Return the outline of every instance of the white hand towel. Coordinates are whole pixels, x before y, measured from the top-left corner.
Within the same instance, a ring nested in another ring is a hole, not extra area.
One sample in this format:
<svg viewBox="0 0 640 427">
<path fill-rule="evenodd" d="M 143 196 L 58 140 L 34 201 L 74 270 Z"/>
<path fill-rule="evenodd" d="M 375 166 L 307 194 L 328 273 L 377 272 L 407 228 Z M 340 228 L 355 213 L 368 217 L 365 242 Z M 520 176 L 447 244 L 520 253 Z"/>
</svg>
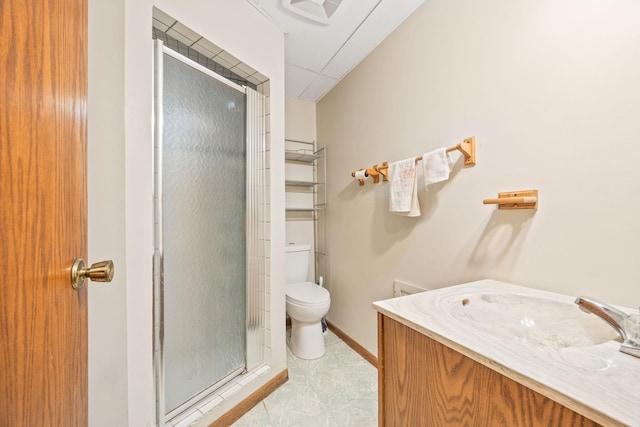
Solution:
<svg viewBox="0 0 640 427">
<path fill-rule="evenodd" d="M 443 147 L 422 155 L 423 172 L 425 189 L 428 189 L 429 185 L 447 180 L 452 169 L 452 160 L 450 155 L 446 151 L 446 147 Z"/>
<path fill-rule="evenodd" d="M 420 208 L 417 195 L 417 171 L 415 158 L 411 158 L 402 161 L 391 163 L 388 170 L 390 183 L 389 208 L 390 211 L 399 215 L 413 217 L 420 216 Z"/>
</svg>

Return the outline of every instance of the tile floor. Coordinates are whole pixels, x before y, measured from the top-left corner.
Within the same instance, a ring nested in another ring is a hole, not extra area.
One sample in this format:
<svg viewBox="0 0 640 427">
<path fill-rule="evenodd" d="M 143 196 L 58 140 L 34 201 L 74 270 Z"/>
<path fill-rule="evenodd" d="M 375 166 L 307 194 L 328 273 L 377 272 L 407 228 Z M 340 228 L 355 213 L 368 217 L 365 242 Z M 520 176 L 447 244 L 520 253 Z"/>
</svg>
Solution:
<svg viewBox="0 0 640 427">
<path fill-rule="evenodd" d="M 378 426 L 377 391 L 377 370 L 367 361 L 354 351 L 330 331 L 325 337 L 326 355 L 316 360 L 305 360 L 296 358 L 287 347 L 289 380 L 232 425 L 235 427 L 322 427 L 326 426 L 373 427 Z"/>
</svg>

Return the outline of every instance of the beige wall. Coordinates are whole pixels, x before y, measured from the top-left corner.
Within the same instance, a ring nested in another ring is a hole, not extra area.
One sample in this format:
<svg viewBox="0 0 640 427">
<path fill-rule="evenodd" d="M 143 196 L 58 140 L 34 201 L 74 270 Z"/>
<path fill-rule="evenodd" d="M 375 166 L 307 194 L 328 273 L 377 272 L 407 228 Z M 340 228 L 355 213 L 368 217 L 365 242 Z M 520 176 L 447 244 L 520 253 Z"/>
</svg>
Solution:
<svg viewBox="0 0 640 427">
<path fill-rule="evenodd" d="M 631 0 L 615 1 L 542 0 L 537 2 L 498 0 L 428 0 L 317 105 L 318 141 L 328 147 L 329 205 L 328 247 L 332 304 L 328 319 L 372 352 L 377 354 L 374 301 L 391 297 L 394 278 L 430 289 L 487 277 L 572 295 L 584 294 L 622 305 L 640 305 L 640 203 L 637 199 L 640 182 L 636 159 L 640 157 L 640 54 L 640 3 Z M 398 217 L 388 212 L 388 183 L 358 187 L 349 174 L 358 168 L 418 155 L 441 146 L 450 146 L 473 134 L 478 142 L 477 166 L 464 169 L 459 161 L 449 181 L 420 192 L 421 218 Z M 540 192 L 539 211 L 500 211 L 481 203 L 501 191 L 538 188 Z"/>
<path fill-rule="evenodd" d="M 316 140 L 316 104 L 311 102 L 304 101 L 288 97 L 285 100 L 285 137 L 288 139 L 307 141 L 311 142 Z"/>
<path fill-rule="evenodd" d="M 124 0 L 108 2 L 89 0 L 89 80 L 88 119 L 88 194 L 89 244 L 88 263 L 110 259 L 114 261 L 116 271 L 112 282 L 107 284 L 88 283 L 89 371 L 89 426 L 126 426 L 128 417 L 127 389 L 128 385 L 126 315 L 125 230 L 124 193 L 125 186 L 124 163 Z"/>
<path fill-rule="evenodd" d="M 310 142 L 316 141 L 316 104 L 287 97 L 285 101 L 285 139 Z M 314 240 L 314 223 L 309 213 L 287 213 L 285 240 L 286 244 L 295 243 L 307 243 L 313 246 Z M 285 162 L 285 179 L 305 181 L 313 181 L 313 169 L 311 165 L 301 164 L 297 162 Z M 314 280 L 315 276 L 314 267 L 314 254 L 311 253 L 309 261 L 309 280 Z M 288 149 L 297 149 L 301 147 L 309 148 L 310 147 L 290 142 L 286 143 Z M 310 191 L 305 188 L 289 188 L 294 191 Z M 295 198 L 296 194 L 289 193 L 289 197 Z"/>
<path fill-rule="evenodd" d="M 110 258 L 117 264 L 114 282 L 103 286 L 92 285 L 89 292 L 89 409 L 91 426 L 152 426 L 154 421 L 152 298 L 152 154 L 153 46 L 151 36 L 152 7 L 156 6 L 252 67 L 270 78 L 270 207 L 265 210 L 270 223 L 271 246 L 265 250 L 271 257 L 266 269 L 271 276 L 269 325 L 274 325 L 268 344 L 271 348 L 270 373 L 224 402 L 216 412 L 226 410 L 286 366 L 284 287 L 284 41 L 283 34 L 246 1 L 220 0 L 205 2 L 197 0 L 124 0 L 109 2 L 90 0 L 89 9 L 90 40 L 89 75 L 89 261 Z"/>
</svg>

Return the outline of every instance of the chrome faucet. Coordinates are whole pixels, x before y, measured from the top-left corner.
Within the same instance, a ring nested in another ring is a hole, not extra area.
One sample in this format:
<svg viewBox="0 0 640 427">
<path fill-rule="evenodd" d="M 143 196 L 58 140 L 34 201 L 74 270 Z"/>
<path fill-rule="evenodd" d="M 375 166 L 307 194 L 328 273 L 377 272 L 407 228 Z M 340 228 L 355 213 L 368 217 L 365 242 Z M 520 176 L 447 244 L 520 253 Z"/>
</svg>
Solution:
<svg viewBox="0 0 640 427">
<path fill-rule="evenodd" d="M 586 297 L 578 297 L 575 302 L 584 312 L 595 314 L 605 321 L 617 331 L 622 339 L 623 343 L 621 344 L 620 351 L 636 357 L 640 357 L 640 315 L 629 315 L 611 306 Z"/>
</svg>

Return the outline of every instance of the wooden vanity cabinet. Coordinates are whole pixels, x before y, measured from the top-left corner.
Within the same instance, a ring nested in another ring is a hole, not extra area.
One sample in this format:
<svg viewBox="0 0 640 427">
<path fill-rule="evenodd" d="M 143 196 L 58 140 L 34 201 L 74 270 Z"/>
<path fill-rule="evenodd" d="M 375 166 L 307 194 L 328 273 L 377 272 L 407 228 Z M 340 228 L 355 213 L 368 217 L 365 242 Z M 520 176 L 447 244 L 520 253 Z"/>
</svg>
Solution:
<svg viewBox="0 0 640 427">
<path fill-rule="evenodd" d="M 450 348 L 396 321 L 379 313 L 378 318 L 379 411 L 379 426 L 392 427 L 440 427 L 483 426 L 518 427 L 522 426 L 559 427 L 591 427 L 600 425 L 583 416 Z"/>
</svg>

